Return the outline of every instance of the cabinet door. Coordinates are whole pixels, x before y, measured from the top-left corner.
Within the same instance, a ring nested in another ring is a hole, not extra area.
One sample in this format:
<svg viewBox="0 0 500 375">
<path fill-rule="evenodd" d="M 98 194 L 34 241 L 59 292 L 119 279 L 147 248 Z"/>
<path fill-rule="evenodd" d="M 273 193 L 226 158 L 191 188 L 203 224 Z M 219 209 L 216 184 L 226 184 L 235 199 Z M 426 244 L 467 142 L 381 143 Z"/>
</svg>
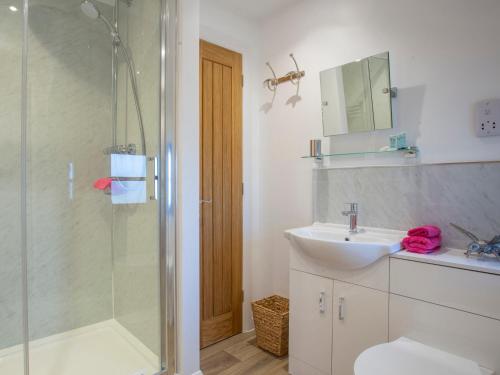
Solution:
<svg viewBox="0 0 500 375">
<path fill-rule="evenodd" d="M 354 375 L 354 363 L 357 357 L 367 348 L 388 341 L 388 293 L 347 283 L 334 281 L 334 302 L 335 314 L 333 318 L 333 350 L 332 361 L 333 375 Z"/>
<path fill-rule="evenodd" d="M 333 280 L 297 271 L 291 269 L 290 276 L 290 346 L 289 351 L 292 358 L 291 362 L 290 373 L 294 375 L 309 375 L 300 369 L 309 366 L 324 374 L 331 375 L 332 334 L 333 312 Z M 308 366 L 292 365 L 298 361 L 302 362 Z"/>
</svg>

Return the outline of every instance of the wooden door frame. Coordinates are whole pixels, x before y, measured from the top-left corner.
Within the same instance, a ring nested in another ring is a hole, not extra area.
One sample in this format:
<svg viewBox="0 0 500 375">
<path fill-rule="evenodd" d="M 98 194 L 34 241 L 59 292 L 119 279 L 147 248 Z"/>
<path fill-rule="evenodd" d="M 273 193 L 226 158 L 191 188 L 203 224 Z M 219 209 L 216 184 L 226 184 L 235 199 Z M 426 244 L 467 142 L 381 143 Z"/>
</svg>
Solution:
<svg viewBox="0 0 500 375">
<path fill-rule="evenodd" d="M 232 74 L 232 143 L 231 147 L 232 161 L 231 167 L 232 171 L 232 180 L 231 193 L 232 201 L 231 214 L 232 218 L 231 222 L 232 276 L 233 283 L 232 296 L 232 307 L 233 317 L 232 336 L 242 332 L 243 298 L 243 164 L 242 135 L 243 129 L 242 108 L 243 104 L 242 97 L 242 55 L 238 53 L 200 39 L 200 51 L 199 56 L 200 66 L 199 70 L 200 82 L 199 86 L 200 122 L 200 224 L 200 239 L 202 234 L 203 206 L 201 200 L 214 198 L 210 197 L 203 197 L 202 179 L 203 167 L 203 118 L 204 114 L 203 97 L 203 59 L 205 58 L 223 65 L 233 67 Z M 203 305 L 203 257 L 202 240 L 200 240 L 200 313 L 202 313 Z M 202 321 L 203 315 L 200 315 L 200 343 L 202 336 Z"/>
</svg>

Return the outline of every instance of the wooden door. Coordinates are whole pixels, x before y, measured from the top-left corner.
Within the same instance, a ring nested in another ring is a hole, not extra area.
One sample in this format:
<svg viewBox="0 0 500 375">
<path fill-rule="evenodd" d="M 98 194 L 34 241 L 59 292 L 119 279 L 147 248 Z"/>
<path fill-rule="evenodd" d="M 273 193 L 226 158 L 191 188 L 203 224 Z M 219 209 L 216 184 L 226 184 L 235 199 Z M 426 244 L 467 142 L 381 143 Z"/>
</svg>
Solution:
<svg viewBox="0 0 500 375">
<path fill-rule="evenodd" d="M 201 277 L 200 281 L 201 348 L 242 332 L 242 304 L 243 300 L 242 283 L 242 122 L 242 55 L 201 40 L 200 45 L 200 152 L 201 180 L 200 195 Z"/>
</svg>

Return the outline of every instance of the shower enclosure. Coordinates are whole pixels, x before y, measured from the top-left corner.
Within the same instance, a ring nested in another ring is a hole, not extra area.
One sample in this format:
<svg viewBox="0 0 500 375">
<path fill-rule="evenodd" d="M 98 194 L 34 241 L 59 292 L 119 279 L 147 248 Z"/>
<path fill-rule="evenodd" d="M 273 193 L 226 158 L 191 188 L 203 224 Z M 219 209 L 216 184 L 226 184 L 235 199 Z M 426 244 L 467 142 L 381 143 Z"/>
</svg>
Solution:
<svg viewBox="0 0 500 375">
<path fill-rule="evenodd" d="M 142 375 L 175 374 L 175 128 L 174 124 L 176 0 L 0 0 L 0 206 L 0 375 Z"/>
</svg>

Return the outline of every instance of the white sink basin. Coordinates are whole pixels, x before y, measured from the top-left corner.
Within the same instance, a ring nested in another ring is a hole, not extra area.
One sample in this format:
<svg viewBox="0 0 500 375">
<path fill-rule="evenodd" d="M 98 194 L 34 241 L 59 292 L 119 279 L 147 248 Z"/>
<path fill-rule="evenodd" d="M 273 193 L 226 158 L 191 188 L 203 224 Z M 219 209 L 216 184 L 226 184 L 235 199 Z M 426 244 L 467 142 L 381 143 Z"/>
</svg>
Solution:
<svg viewBox="0 0 500 375">
<path fill-rule="evenodd" d="M 348 227 L 343 225 L 315 223 L 311 226 L 302 228 L 292 229 L 285 231 L 285 236 L 291 243 L 295 249 L 332 267 L 338 269 L 351 270 L 364 268 L 381 258 L 401 250 L 401 241 L 405 236 L 405 232 L 385 229 L 362 227 L 358 233 L 352 234 L 348 232 Z"/>
</svg>

